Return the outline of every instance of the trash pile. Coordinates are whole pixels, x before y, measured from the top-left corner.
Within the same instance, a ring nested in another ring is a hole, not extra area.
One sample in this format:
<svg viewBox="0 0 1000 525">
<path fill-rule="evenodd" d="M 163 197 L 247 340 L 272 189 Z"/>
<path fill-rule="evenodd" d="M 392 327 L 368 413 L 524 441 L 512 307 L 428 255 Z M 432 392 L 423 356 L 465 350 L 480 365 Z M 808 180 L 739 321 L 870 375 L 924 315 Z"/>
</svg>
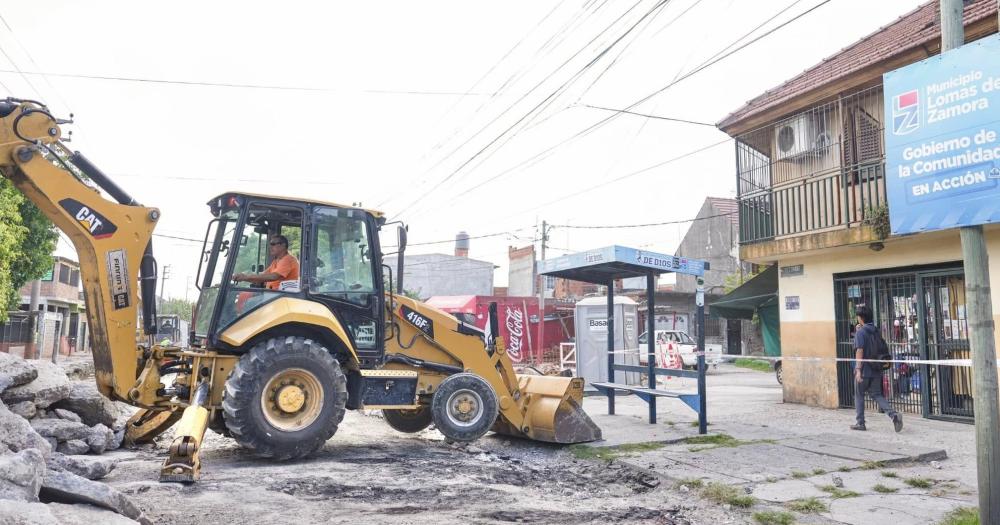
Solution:
<svg viewBox="0 0 1000 525">
<path fill-rule="evenodd" d="M 98 392 L 94 379 L 76 364 L 67 368 L 75 379 L 71 379 L 62 366 L 44 361 L 26 360 L 7 353 L 0 353 L 0 501 L 0 523 L 14 522 L 34 524 L 83 523 L 119 524 L 150 523 L 141 510 L 123 494 L 98 481 L 114 470 L 115 460 L 100 455 L 121 446 L 129 413 L 126 406 L 107 399 Z"/>
</svg>

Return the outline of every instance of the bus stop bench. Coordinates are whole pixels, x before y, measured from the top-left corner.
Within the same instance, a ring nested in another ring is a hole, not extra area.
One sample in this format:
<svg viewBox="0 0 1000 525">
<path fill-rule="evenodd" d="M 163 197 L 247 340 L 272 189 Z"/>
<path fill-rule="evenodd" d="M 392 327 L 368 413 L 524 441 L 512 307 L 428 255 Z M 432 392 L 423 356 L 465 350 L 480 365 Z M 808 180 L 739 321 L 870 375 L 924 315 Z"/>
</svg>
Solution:
<svg viewBox="0 0 1000 525">
<path fill-rule="evenodd" d="M 616 389 L 633 393 L 648 403 L 653 399 L 657 397 L 676 398 L 683 402 L 697 413 L 699 410 L 699 396 L 696 394 L 689 394 L 662 390 L 652 389 L 645 387 L 613 383 L 602 382 L 600 383 L 591 383 L 591 385 L 599 390 L 603 394 L 607 396 L 613 396 Z"/>
</svg>

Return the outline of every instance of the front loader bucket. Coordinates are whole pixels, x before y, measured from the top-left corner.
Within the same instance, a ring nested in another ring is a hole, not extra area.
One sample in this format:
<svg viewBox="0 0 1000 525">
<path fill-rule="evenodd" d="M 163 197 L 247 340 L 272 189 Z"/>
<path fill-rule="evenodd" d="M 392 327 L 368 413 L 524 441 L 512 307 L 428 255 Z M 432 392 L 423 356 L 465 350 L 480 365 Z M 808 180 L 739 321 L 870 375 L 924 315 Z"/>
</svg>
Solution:
<svg viewBox="0 0 1000 525">
<path fill-rule="evenodd" d="M 591 420 L 582 407 L 584 379 L 580 378 L 532 375 L 517 375 L 521 397 L 517 402 L 518 407 L 524 412 L 524 427 L 517 429 L 501 416 L 493 429 L 500 433 L 541 441 L 565 444 L 588 442 L 602 439 L 601 429 Z"/>
</svg>

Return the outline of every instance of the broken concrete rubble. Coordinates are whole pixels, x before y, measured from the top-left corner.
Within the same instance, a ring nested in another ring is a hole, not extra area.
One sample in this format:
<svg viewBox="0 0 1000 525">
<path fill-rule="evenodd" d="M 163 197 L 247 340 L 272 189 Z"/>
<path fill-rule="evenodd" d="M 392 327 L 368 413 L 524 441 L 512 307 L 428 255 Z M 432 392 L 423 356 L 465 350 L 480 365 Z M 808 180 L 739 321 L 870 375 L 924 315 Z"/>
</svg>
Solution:
<svg viewBox="0 0 1000 525">
<path fill-rule="evenodd" d="M 38 412 L 36 407 L 32 401 L 23 401 L 9 405 L 10 411 L 26 419 L 30 419 L 36 416 Z"/>
<path fill-rule="evenodd" d="M 82 422 L 81 417 L 72 411 L 60 408 L 54 408 L 53 411 L 59 419 L 63 419 L 79 423 Z"/>
<path fill-rule="evenodd" d="M 45 469 L 45 460 L 37 449 L 27 449 L 19 452 L 0 456 L 0 500 L 13 500 L 30 502 L 38 501 L 38 495 Z"/>
<path fill-rule="evenodd" d="M 103 424 L 97 424 L 92 427 L 90 433 L 86 439 L 86 443 L 89 445 L 91 453 L 100 454 L 111 447 L 115 440 L 115 432 Z"/>
<path fill-rule="evenodd" d="M 81 423 L 59 419 L 34 419 L 30 421 L 31 427 L 40 435 L 44 437 L 52 437 L 61 442 L 71 440 L 87 440 L 93 431 L 90 427 Z"/>
<path fill-rule="evenodd" d="M 10 354 L 0 353 L 0 393 L 9 388 L 23 385 L 35 380 L 38 374 L 37 370 L 33 364 Z"/>
<path fill-rule="evenodd" d="M 58 471 L 49 469 L 45 473 L 39 496 L 42 501 L 64 503 L 85 503 L 112 510 L 127 517 L 145 524 L 151 524 L 140 509 L 123 494 L 101 483 L 90 480 L 67 471 Z"/>
<path fill-rule="evenodd" d="M 71 383 L 71 392 L 66 398 L 54 404 L 54 407 L 68 410 L 78 415 L 84 423 L 90 426 L 98 424 L 102 424 L 108 427 L 114 427 L 117 419 L 121 417 L 123 413 L 120 405 L 108 399 L 99 392 L 93 379 L 79 381 Z"/>
<path fill-rule="evenodd" d="M 49 442 L 35 431 L 27 420 L 11 412 L 4 404 L 0 402 L 0 442 L 12 451 L 16 452 L 32 448 L 39 450 L 44 457 L 48 457 L 52 451 Z"/>
<path fill-rule="evenodd" d="M 97 480 L 103 478 L 113 470 L 117 462 L 115 459 L 110 458 L 76 455 L 67 455 L 59 453 L 53 453 L 46 464 L 51 468 L 59 470 L 66 470 L 90 480 Z"/>
<path fill-rule="evenodd" d="M 71 382 L 60 366 L 44 361 L 33 361 L 32 365 L 37 369 L 37 377 L 33 380 L 19 386 L 8 388 L 0 394 L 0 399 L 5 403 L 14 403 L 24 401 L 32 401 L 39 408 L 45 408 L 68 397 L 71 392 Z"/>
<path fill-rule="evenodd" d="M 56 450 L 58 453 L 68 455 L 76 455 L 85 454 L 90 451 L 90 445 L 85 441 L 77 439 L 72 439 L 58 444 Z"/>
</svg>

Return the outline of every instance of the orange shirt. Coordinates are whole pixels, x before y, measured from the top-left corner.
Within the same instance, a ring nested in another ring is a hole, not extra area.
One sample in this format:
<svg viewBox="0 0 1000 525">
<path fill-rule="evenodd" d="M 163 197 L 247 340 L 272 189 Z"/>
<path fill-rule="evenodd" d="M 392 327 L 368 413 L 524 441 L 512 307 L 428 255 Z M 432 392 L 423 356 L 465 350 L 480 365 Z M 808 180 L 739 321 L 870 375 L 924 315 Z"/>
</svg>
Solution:
<svg viewBox="0 0 1000 525">
<path fill-rule="evenodd" d="M 278 290 L 280 286 L 281 281 L 298 280 L 300 276 L 299 271 L 299 262 L 294 256 L 289 253 L 282 257 L 273 261 L 264 273 L 274 273 L 280 275 L 280 279 L 273 281 L 266 282 L 266 288 L 273 290 Z"/>
</svg>

